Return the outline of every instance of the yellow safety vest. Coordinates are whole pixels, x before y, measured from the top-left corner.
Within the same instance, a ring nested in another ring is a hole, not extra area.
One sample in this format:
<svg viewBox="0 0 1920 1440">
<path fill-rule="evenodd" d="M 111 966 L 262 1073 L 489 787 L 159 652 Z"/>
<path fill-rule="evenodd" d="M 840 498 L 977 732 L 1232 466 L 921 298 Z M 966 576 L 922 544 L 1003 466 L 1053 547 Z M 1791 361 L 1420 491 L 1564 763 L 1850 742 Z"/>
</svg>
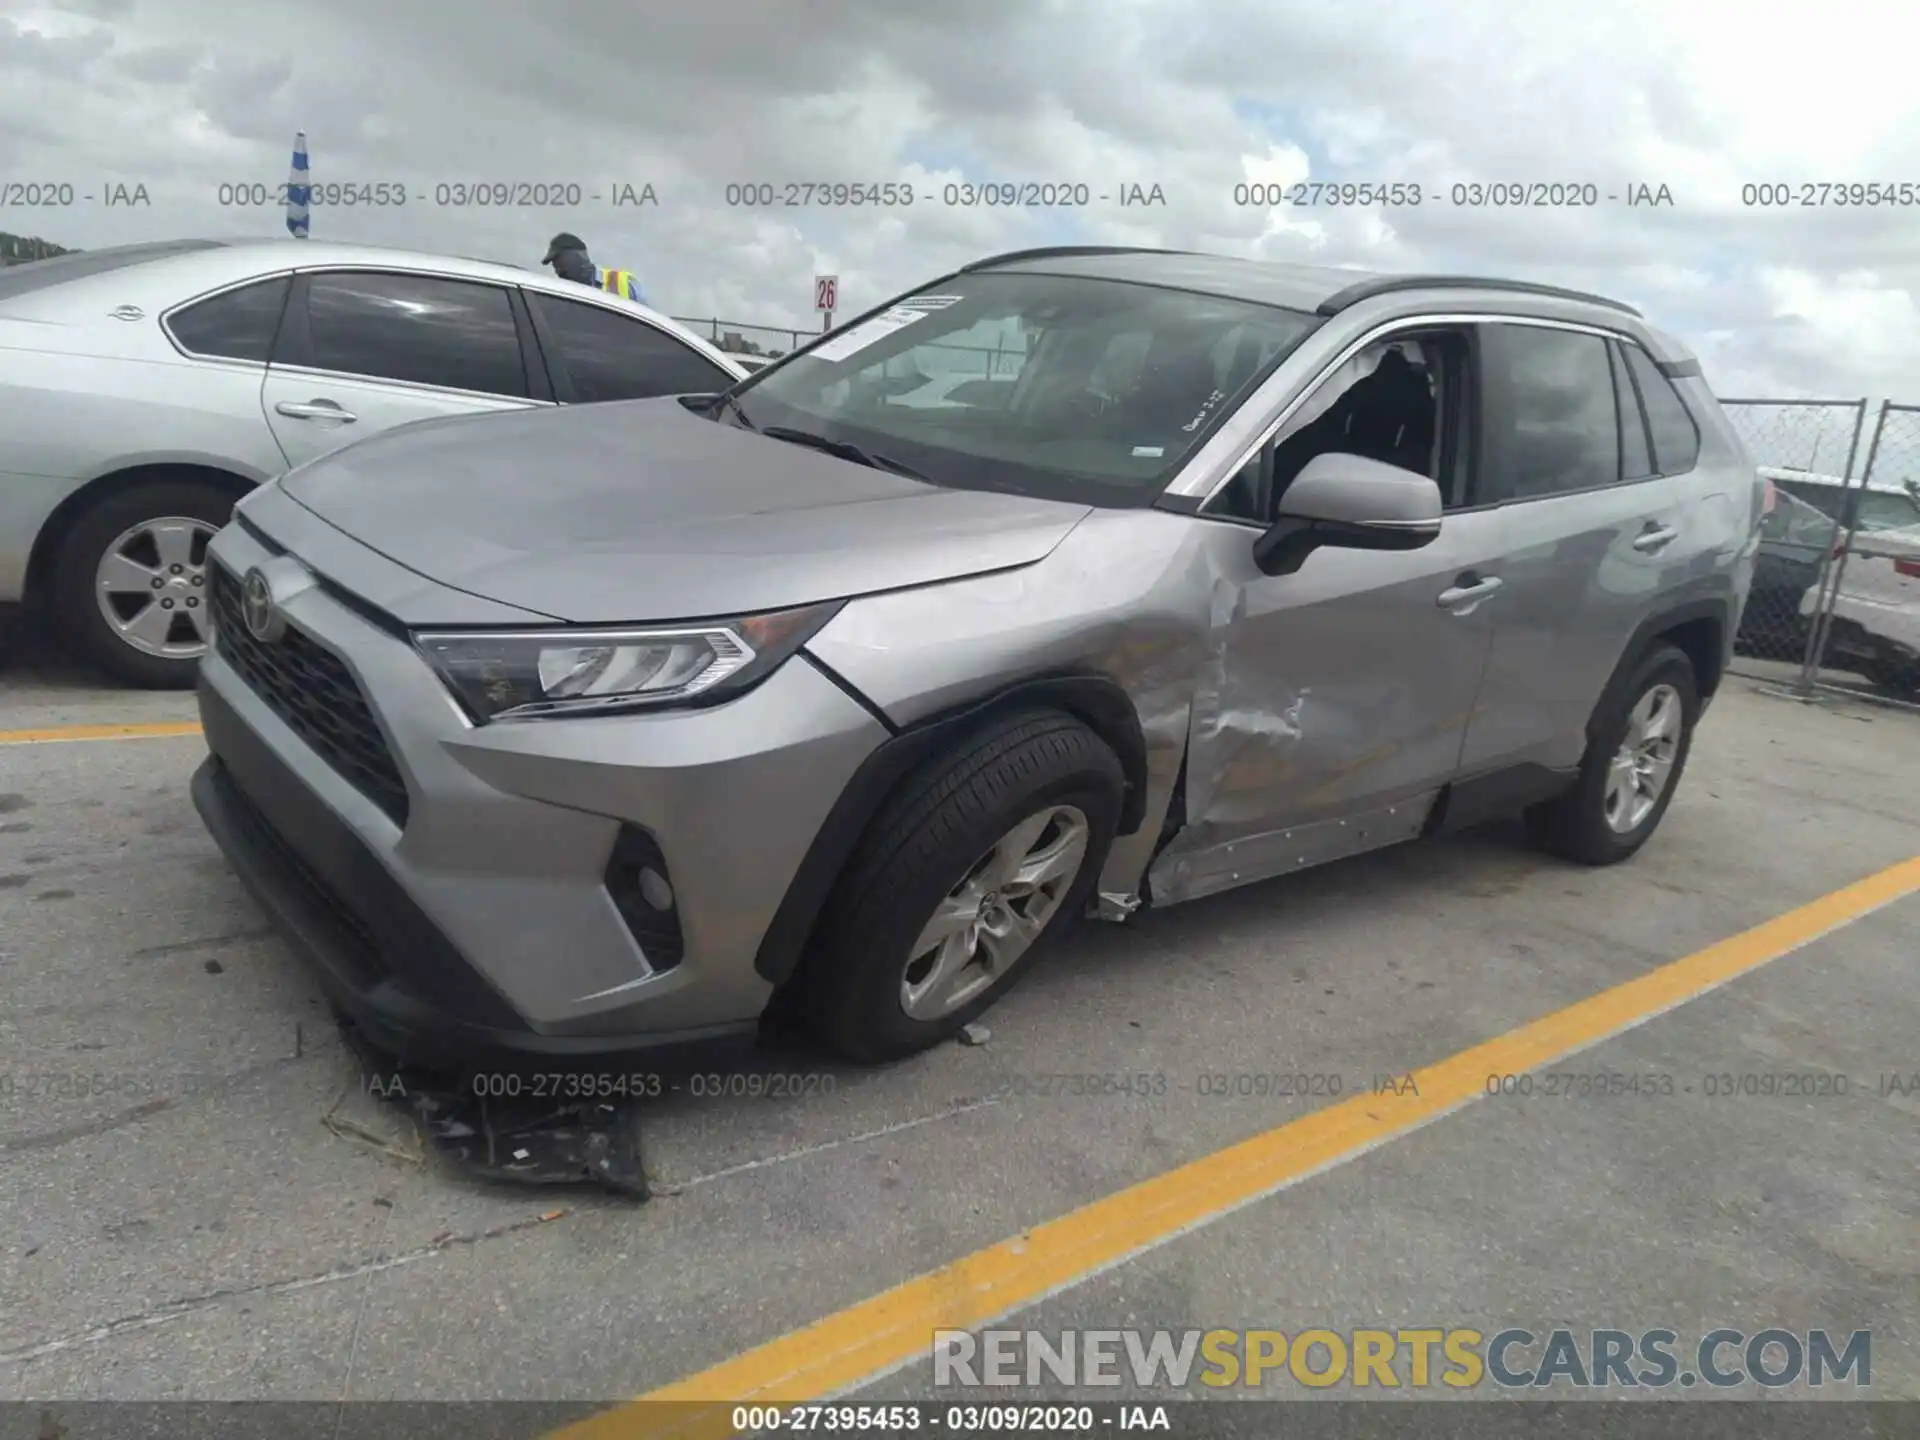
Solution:
<svg viewBox="0 0 1920 1440">
<path fill-rule="evenodd" d="M 638 300 L 638 287 L 631 272 L 620 269 L 604 269 L 601 273 L 601 288 L 611 293 L 630 299 Z"/>
</svg>

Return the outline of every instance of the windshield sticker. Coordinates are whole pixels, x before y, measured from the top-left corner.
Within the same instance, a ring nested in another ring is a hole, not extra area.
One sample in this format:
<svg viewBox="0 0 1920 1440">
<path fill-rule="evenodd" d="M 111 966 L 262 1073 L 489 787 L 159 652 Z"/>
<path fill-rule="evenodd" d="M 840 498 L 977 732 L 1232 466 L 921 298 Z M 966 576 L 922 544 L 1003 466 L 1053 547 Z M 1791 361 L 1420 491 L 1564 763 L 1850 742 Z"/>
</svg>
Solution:
<svg viewBox="0 0 1920 1440">
<path fill-rule="evenodd" d="M 1134 446 L 1131 453 L 1134 457 L 1147 458 L 1158 458 L 1164 456 L 1164 446 Z"/>
<path fill-rule="evenodd" d="M 861 322 L 809 352 L 809 357 L 832 362 L 842 361 L 882 340 L 905 326 L 925 317 L 930 312 L 913 310 L 903 306 L 896 306 L 880 315 Z"/>
<path fill-rule="evenodd" d="M 946 308 L 961 301 L 964 297 L 953 295 L 924 295 L 909 298 L 900 302 L 895 308 L 899 309 L 932 311 Z"/>
<path fill-rule="evenodd" d="M 1199 429 L 1219 403 L 1226 398 L 1224 392 L 1216 389 L 1210 393 L 1198 412 L 1191 421 L 1181 427 L 1182 431 L 1189 434 Z"/>
</svg>

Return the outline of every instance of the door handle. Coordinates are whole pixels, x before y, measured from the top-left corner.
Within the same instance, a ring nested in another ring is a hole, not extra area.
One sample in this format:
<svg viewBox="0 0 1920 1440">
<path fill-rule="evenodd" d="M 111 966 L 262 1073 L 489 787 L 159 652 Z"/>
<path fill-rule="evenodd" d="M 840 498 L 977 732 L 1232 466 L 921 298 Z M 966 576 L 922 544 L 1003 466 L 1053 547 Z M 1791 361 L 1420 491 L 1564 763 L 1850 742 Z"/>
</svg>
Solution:
<svg viewBox="0 0 1920 1440">
<path fill-rule="evenodd" d="M 1677 528 L 1654 524 L 1645 530 L 1631 542 L 1634 549 L 1643 553 L 1653 553 L 1663 548 L 1678 536 Z"/>
<path fill-rule="evenodd" d="M 1458 584 L 1442 592 L 1437 599 L 1439 605 L 1450 610 L 1468 606 L 1497 592 L 1502 586 L 1502 581 L 1496 577 L 1488 577 L 1471 581 L 1469 576 L 1461 576 L 1461 580 L 1470 583 Z"/>
<path fill-rule="evenodd" d="M 334 402 L 317 399 L 306 403 L 280 402 L 275 405 L 276 413 L 290 418 L 307 419 L 325 419 L 351 423 L 358 418 Z"/>
</svg>

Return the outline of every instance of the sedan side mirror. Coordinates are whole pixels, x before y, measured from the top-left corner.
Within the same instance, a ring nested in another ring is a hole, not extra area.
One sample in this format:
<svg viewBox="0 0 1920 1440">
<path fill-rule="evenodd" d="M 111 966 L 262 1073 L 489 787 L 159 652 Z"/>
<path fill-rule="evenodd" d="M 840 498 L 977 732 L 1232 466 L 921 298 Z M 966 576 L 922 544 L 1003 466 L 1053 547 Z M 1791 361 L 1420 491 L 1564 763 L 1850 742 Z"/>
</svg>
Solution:
<svg viewBox="0 0 1920 1440">
<path fill-rule="evenodd" d="M 1312 459 L 1283 492 L 1275 523 L 1254 542 L 1253 559 L 1263 573 L 1274 576 L 1294 573 L 1313 550 L 1322 546 L 1377 550 L 1413 550 L 1431 543 L 1440 532 L 1444 498 L 1433 479 L 1385 463 L 1346 453 L 1325 453 Z"/>
</svg>

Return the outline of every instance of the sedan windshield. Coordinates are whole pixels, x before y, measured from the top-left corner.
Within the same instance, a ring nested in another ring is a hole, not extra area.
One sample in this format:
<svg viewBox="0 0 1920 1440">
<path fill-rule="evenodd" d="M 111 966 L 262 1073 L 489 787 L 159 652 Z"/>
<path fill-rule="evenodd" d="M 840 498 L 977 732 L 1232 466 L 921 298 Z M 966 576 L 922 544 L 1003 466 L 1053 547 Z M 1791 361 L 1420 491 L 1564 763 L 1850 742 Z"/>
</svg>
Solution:
<svg viewBox="0 0 1920 1440">
<path fill-rule="evenodd" d="M 1318 323 L 1313 316 L 1268 306 L 1118 281 L 994 272 L 959 275 L 844 330 L 734 391 L 740 405 L 723 413 L 745 424 L 859 447 L 942 486 L 1004 490 L 1105 506 L 1149 505 L 1195 449 Z"/>
</svg>

